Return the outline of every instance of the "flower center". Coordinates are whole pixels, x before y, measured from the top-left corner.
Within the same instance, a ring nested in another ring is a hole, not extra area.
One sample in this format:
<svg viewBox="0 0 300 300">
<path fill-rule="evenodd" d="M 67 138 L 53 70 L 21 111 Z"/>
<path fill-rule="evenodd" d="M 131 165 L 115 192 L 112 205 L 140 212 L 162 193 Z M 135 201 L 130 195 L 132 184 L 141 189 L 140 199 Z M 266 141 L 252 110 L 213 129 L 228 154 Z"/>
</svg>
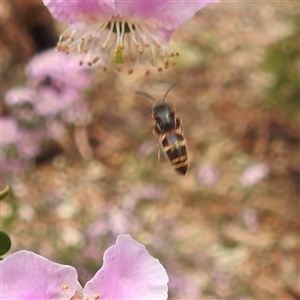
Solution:
<svg viewBox="0 0 300 300">
<path fill-rule="evenodd" d="M 99 61 L 105 71 L 110 63 L 114 64 L 117 71 L 127 70 L 130 75 L 137 64 L 146 64 L 147 69 L 145 74 L 150 75 L 150 69 L 154 68 L 159 71 L 166 69 L 175 64 L 174 57 L 179 55 L 167 42 L 159 29 L 147 23 L 132 22 L 115 17 L 110 20 L 105 22 L 94 22 L 79 29 L 68 29 L 61 35 L 58 43 L 56 49 L 67 53 L 72 52 L 77 52 L 83 55 L 79 64 L 86 64 L 90 66 L 94 65 Z"/>
</svg>

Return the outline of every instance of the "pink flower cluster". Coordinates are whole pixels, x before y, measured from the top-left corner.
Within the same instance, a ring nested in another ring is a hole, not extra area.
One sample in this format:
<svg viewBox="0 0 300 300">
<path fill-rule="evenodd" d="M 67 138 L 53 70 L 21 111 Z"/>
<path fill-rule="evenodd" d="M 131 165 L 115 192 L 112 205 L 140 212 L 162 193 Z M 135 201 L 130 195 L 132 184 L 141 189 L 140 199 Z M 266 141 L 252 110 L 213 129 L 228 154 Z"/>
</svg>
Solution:
<svg viewBox="0 0 300 300">
<path fill-rule="evenodd" d="M 12 107 L 29 106 L 32 108 L 34 114 L 38 116 L 49 117 L 55 117 L 60 116 L 63 121 L 68 120 L 70 114 L 77 115 L 80 107 L 80 114 L 87 114 L 87 106 L 83 91 L 87 89 L 91 83 L 91 79 L 88 73 L 85 69 L 79 67 L 76 60 L 73 56 L 67 56 L 53 50 L 49 50 L 43 53 L 35 55 L 26 66 L 25 71 L 27 78 L 26 86 L 12 89 L 5 96 L 5 100 L 6 104 Z"/>
<path fill-rule="evenodd" d="M 10 117 L 1 117 L 1 154 L 2 166 L 5 172 L 5 166 L 18 161 L 19 169 L 21 168 L 20 161 L 25 161 L 39 155 L 42 149 L 42 144 L 46 141 L 60 138 L 66 131 L 65 124 L 84 124 L 89 120 L 89 115 L 87 99 L 85 99 L 84 92 L 91 84 L 91 79 L 87 70 L 79 66 L 76 60 L 71 56 L 67 56 L 54 50 L 50 50 L 33 57 L 26 66 L 25 71 L 27 78 L 26 86 L 13 88 L 6 93 L 4 98 L 6 104 L 9 108 L 11 113 Z"/>
</svg>

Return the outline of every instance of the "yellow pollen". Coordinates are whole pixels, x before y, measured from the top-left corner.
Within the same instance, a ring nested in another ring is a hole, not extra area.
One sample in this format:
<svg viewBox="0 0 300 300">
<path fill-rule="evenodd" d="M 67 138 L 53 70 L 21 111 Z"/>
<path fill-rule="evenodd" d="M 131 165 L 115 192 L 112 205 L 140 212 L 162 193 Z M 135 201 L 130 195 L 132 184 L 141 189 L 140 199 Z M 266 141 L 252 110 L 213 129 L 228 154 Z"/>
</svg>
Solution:
<svg viewBox="0 0 300 300">
<path fill-rule="evenodd" d="M 69 287 L 69 285 L 67 284 L 63 284 L 62 287 L 63 290 L 67 290 Z"/>
<path fill-rule="evenodd" d="M 95 294 L 93 298 L 96 300 L 100 298 L 100 295 L 99 294 Z"/>
</svg>

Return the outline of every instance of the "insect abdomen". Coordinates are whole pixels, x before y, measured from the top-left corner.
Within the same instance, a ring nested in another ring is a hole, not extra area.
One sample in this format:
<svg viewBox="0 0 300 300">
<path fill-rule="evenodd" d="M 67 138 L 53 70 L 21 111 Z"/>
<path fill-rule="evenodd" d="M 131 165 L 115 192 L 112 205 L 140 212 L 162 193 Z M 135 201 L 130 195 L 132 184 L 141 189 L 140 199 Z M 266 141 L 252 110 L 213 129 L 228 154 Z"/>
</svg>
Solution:
<svg viewBox="0 0 300 300">
<path fill-rule="evenodd" d="M 162 137 L 161 141 L 163 150 L 171 163 L 177 172 L 183 175 L 185 175 L 188 169 L 187 154 L 186 142 L 180 130 L 174 129 L 176 130 L 169 131 L 163 134 Z"/>
</svg>

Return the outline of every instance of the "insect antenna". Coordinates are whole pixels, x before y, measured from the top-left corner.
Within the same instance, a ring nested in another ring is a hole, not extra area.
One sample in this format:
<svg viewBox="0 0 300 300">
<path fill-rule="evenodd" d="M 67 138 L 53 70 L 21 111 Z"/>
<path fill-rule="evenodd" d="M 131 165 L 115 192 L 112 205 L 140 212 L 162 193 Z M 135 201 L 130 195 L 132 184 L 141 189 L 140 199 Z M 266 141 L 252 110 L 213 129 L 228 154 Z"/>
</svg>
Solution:
<svg viewBox="0 0 300 300">
<path fill-rule="evenodd" d="M 168 89 L 165 94 L 163 99 L 162 102 L 165 102 L 165 100 L 168 94 L 172 89 L 176 87 L 176 84 L 172 84 Z"/>
<path fill-rule="evenodd" d="M 147 93 L 140 91 L 136 91 L 135 94 L 138 95 L 146 97 L 150 99 L 155 102 L 156 102 L 156 99 L 154 97 Z"/>
</svg>

